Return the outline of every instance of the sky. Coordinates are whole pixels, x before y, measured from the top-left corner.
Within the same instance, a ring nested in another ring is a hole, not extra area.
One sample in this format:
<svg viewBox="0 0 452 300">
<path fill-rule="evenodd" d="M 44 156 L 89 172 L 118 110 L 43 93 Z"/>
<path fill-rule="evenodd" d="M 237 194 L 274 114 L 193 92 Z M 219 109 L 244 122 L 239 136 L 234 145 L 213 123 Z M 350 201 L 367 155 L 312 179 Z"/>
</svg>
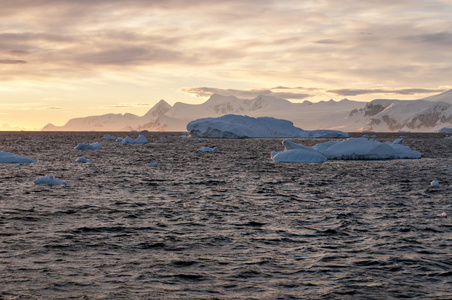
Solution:
<svg viewBox="0 0 452 300">
<path fill-rule="evenodd" d="M 452 0 L 314 0 L 227 0 L 221 1 L 201 0 L 0 0 L 0 130 L 39 130 L 48 123 L 61 126 L 72 118 L 113 113 L 132 113 L 142 116 L 162 98 L 171 104 L 178 102 L 200 104 L 214 93 L 253 99 L 257 94 L 269 94 L 295 102 L 350 99 L 367 102 L 378 98 L 405 99 L 420 99 L 452 88 Z"/>
</svg>

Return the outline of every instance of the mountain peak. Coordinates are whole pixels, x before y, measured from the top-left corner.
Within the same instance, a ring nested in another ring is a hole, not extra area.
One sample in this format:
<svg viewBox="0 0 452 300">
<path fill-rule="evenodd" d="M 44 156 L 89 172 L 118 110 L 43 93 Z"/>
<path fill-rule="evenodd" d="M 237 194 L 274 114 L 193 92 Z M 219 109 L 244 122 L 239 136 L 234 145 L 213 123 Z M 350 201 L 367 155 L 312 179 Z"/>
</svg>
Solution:
<svg viewBox="0 0 452 300">
<path fill-rule="evenodd" d="M 172 106 L 162 99 L 149 110 L 144 116 L 146 118 L 154 118 L 164 114 L 169 111 L 172 107 Z"/>
</svg>

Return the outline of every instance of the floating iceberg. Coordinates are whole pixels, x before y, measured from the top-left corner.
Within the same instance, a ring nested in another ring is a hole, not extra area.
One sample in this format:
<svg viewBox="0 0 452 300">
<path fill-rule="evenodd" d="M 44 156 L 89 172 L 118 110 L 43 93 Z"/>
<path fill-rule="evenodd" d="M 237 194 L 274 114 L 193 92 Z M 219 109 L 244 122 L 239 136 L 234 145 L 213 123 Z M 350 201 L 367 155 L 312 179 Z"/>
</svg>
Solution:
<svg viewBox="0 0 452 300">
<path fill-rule="evenodd" d="M 89 144 L 84 144 L 80 143 L 73 149 L 80 150 L 102 150 L 102 146 L 98 141 L 97 143 Z"/>
<path fill-rule="evenodd" d="M 91 160 L 87 159 L 84 157 L 79 157 L 76 161 L 76 162 L 87 163 L 91 162 Z"/>
<path fill-rule="evenodd" d="M 216 147 L 210 148 L 212 147 L 203 147 L 199 149 L 199 151 L 204 152 L 217 152 L 219 151 L 218 147 L 214 146 Z"/>
<path fill-rule="evenodd" d="M 46 176 L 38 177 L 34 182 L 35 185 L 48 185 L 52 186 L 57 185 L 67 185 L 67 183 L 63 181 L 60 180 L 53 175 L 48 175 Z"/>
<path fill-rule="evenodd" d="M 206 138 L 196 138 L 195 141 L 208 141 L 208 139 Z"/>
<path fill-rule="evenodd" d="M 400 159 L 417 159 L 421 158 L 421 153 L 410 149 L 408 146 L 403 145 L 401 140 L 399 138 L 394 142 L 387 142 L 383 143 L 375 140 L 363 138 L 351 138 L 343 141 L 332 141 L 315 145 L 313 148 L 323 154 L 328 160 L 377 160 Z"/>
<path fill-rule="evenodd" d="M 6 152 L 0 152 L 0 163 L 36 163 L 36 161 L 30 158 L 25 157 L 21 156 L 18 156 L 12 153 Z"/>
<path fill-rule="evenodd" d="M 293 123 L 290 121 L 268 117 L 263 117 L 255 118 L 247 116 L 229 114 L 216 118 L 204 118 L 193 121 L 187 124 L 187 129 L 191 135 L 196 137 L 227 138 L 315 138 L 340 138 L 349 137 L 349 134 L 344 132 L 331 130 L 322 130 L 306 131 L 293 126 Z"/>
<path fill-rule="evenodd" d="M 408 146 L 402 145 L 402 140 L 399 139 L 392 143 L 390 142 L 382 143 L 371 139 L 363 138 L 352 138 L 342 141 L 332 141 L 318 144 L 313 147 L 309 147 L 286 140 L 282 141 L 286 151 L 280 152 L 272 152 L 271 159 L 275 161 L 286 162 L 320 163 L 328 160 L 377 160 L 400 159 L 417 159 L 422 157 L 419 152 L 411 150 Z"/>
<path fill-rule="evenodd" d="M 144 144 L 148 143 L 148 142 L 147 138 L 142 135 L 140 135 L 135 139 L 128 137 L 128 136 L 120 141 L 119 142 L 119 143 L 124 144 Z"/>
<path fill-rule="evenodd" d="M 441 133 L 452 133 L 452 128 L 451 128 L 444 127 L 440 129 L 436 132 Z"/>
<path fill-rule="evenodd" d="M 117 137 L 107 134 L 106 134 L 101 138 L 104 139 L 109 139 L 116 140 L 117 138 Z"/>
</svg>

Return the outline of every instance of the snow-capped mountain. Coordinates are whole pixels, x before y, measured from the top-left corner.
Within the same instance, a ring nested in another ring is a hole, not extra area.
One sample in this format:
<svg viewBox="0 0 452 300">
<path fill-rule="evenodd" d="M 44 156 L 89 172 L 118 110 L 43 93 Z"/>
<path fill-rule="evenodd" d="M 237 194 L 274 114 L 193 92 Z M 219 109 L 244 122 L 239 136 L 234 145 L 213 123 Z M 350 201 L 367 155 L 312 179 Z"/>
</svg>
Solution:
<svg viewBox="0 0 452 300">
<path fill-rule="evenodd" d="M 351 111 L 347 119 L 349 131 L 356 131 L 359 129 L 367 131 L 406 131 L 429 132 L 436 131 L 444 127 L 452 127 L 452 93 L 450 91 L 443 94 L 437 95 L 437 98 L 450 101 L 451 103 L 443 102 L 433 102 L 429 100 L 374 100 L 366 104 L 364 108 Z M 443 97 L 448 94 L 450 98 Z M 434 96 L 429 99 L 435 99 Z"/>
<path fill-rule="evenodd" d="M 368 102 L 359 102 L 346 99 L 339 101 L 332 100 L 315 103 L 310 102 L 296 103 L 270 96 L 262 95 L 252 99 L 240 99 L 233 96 L 212 95 L 208 100 L 201 104 L 190 104 L 178 102 L 172 106 L 163 100 L 158 103 L 142 117 L 132 114 L 110 114 L 71 119 L 63 126 L 56 126 L 49 124 L 41 130 L 48 131 L 123 131 L 138 130 L 161 131 L 185 131 L 189 122 L 200 118 L 217 117 L 229 114 L 246 115 L 253 117 L 262 117 L 267 116 L 292 121 L 296 127 L 306 130 L 329 129 L 352 132 L 357 131 L 417 131 L 432 132 L 444 127 L 452 127 L 452 89 L 441 94 L 418 100 L 401 100 L 379 99 Z"/>
</svg>

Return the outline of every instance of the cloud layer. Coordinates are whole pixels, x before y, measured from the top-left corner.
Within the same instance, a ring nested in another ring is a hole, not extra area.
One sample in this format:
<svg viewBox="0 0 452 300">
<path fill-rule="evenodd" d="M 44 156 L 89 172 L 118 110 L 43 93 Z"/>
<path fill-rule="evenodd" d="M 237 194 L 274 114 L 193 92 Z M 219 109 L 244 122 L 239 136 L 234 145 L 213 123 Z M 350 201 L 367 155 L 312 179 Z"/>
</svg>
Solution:
<svg viewBox="0 0 452 300">
<path fill-rule="evenodd" d="M 221 1 L 199 0 L 128 0 L 16 0 L 2 2 L 0 13 L 0 82 L 6 83 L 0 89 L 31 100 L 28 92 L 46 94 L 42 97 L 68 97 L 68 93 L 54 96 L 52 91 L 58 88 L 83 92 L 87 99 L 106 99 L 113 94 L 127 95 L 119 101 L 98 103 L 97 107 L 116 106 L 120 103 L 146 102 L 145 94 L 157 99 L 170 98 L 178 90 L 197 96 L 206 96 L 216 92 L 250 98 L 259 92 L 293 100 L 353 96 L 367 101 L 388 93 L 414 97 L 450 88 L 452 75 L 452 4 L 449 0 L 353 1 L 315 1 L 231 0 Z M 128 85 L 129 91 L 113 92 Z M 283 89 L 291 86 L 304 86 L 298 89 Z M 139 99 L 126 98 L 136 94 L 140 95 Z M 68 101 L 64 107 L 72 111 L 71 105 Z M 171 90 L 173 94 L 165 94 L 164 90 Z M 96 85 L 102 84 L 105 88 L 99 89 Z"/>
</svg>

